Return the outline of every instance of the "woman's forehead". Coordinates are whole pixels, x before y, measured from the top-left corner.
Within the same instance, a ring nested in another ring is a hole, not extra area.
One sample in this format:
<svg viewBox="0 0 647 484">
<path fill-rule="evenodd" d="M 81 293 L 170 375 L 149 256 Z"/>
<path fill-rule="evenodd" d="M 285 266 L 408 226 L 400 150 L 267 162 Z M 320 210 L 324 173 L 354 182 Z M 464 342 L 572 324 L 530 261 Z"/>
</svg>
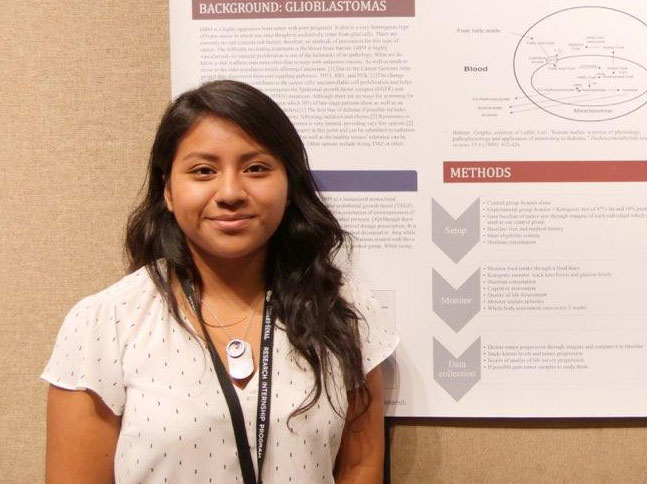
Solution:
<svg viewBox="0 0 647 484">
<path fill-rule="evenodd" d="M 227 118 L 216 116 L 203 115 L 198 117 L 178 142 L 171 164 L 182 163 L 193 158 L 201 158 L 207 161 L 217 161 L 222 156 L 230 157 L 234 156 L 245 159 L 260 155 L 270 156 L 283 165 L 287 165 L 284 159 L 257 139 L 235 122 Z"/>
</svg>

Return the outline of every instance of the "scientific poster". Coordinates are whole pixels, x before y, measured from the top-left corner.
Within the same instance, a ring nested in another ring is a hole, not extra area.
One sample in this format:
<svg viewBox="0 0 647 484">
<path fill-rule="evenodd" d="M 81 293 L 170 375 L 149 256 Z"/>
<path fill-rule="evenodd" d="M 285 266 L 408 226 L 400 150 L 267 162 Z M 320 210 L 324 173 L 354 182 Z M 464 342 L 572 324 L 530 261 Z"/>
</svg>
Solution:
<svg viewBox="0 0 647 484">
<path fill-rule="evenodd" d="M 318 183 L 343 226 L 354 234 L 358 272 L 370 285 L 402 342 L 385 368 L 387 414 L 394 416 L 496 417 L 606 417 L 647 415 L 647 240 L 647 4 L 633 1 L 601 1 L 598 5 L 550 0 L 540 2 L 456 0 L 346 0 L 262 1 L 170 0 L 172 96 L 212 78 L 232 78 L 251 83 L 275 98 L 293 120 L 305 142 Z"/>
</svg>

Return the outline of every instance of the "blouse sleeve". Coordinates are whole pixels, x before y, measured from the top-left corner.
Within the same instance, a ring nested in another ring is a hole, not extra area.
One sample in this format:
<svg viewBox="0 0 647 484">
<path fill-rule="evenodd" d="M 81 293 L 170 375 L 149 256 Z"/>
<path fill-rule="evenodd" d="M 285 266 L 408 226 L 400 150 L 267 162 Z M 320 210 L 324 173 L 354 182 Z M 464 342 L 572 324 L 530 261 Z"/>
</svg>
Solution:
<svg viewBox="0 0 647 484">
<path fill-rule="evenodd" d="M 40 377 L 53 385 L 70 390 L 90 390 L 97 394 L 115 415 L 122 415 L 125 402 L 125 391 L 121 353 L 117 329 L 119 321 L 116 320 L 114 304 L 107 303 L 97 294 L 83 299 L 72 308 L 65 318 L 59 331 L 52 354 Z"/>
<path fill-rule="evenodd" d="M 363 369 L 366 374 L 388 358 L 394 351 L 399 342 L 399 338 L 394 328 L 388 324 L 378 301 L 368 288 L 361 282 L 353 278 L 347 278 L 344 286 L 348 299 L 354 306 L 360 314 L 360 321 L 359 328 L 362 347 Z"/>
</svg>

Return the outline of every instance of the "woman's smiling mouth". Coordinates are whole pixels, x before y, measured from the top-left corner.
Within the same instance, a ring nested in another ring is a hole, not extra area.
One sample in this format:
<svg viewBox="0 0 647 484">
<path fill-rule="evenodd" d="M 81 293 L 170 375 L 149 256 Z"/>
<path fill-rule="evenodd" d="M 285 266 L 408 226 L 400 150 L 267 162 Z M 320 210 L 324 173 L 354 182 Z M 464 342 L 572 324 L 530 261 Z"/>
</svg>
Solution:
<svg viewBox="0 0 647 484">
<path fill-rule="evenodd" d="M 250 214 L 224 214 L 218 216 L 209 218 L 210 222 L 219 230 L 226 233 L 232 233 L 237 232 L 247 227 L 251 222 L 254 216 Z"/>
</svg>

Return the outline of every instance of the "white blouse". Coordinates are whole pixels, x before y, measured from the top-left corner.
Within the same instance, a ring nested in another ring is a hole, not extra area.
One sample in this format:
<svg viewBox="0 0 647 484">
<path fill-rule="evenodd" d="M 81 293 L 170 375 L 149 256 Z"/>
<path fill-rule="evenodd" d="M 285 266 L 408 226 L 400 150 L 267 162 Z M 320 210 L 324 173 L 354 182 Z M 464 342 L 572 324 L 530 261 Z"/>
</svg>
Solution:
<svg viewBox="0 0 647 484">
<path fill-rule="evenodd" d="M 109 287 L 78 302 L 64 319 L 51 357 L 41 377 L 55 386 L 73 390 L 88 389 L 96 393 L 116 415 L 122 415 L 122 425 L 118 440 L 114 463 L 116 483 L 243 483 L 229 411 L 206 346 L 187 322 L 188 330 L 174 320 L 145 268 L 140 268 Z M 333 469 L 345 420 L 335 412 L 324 392 L 313 408 L 291 420 L 288 429 L 287 418 L 307 397 L 314 381 L 311 370 L 290 344 L 283 326 L 277 321 L 274 339 L 272 378 L 271 422 L 263 471 L 264 484 L 307 483 L 333 483 Z M 386 325 L 377 302 L 368 289 L 353 279 L 347 279 L 341 293 L 361 312 L 367 324 L 360 323 L 364 372 L 369 372 L 393 352 L 398 342 L 398 336 Z M 245 418 L 253 463 L 256 468 L 256 417 L 258 389 L 257 371 L 243 390 L 235 386 Z M 347 409 L 346 390 L 337 368 L 332 394 L 336 407 L 344 415 Z"/>
</svg>

